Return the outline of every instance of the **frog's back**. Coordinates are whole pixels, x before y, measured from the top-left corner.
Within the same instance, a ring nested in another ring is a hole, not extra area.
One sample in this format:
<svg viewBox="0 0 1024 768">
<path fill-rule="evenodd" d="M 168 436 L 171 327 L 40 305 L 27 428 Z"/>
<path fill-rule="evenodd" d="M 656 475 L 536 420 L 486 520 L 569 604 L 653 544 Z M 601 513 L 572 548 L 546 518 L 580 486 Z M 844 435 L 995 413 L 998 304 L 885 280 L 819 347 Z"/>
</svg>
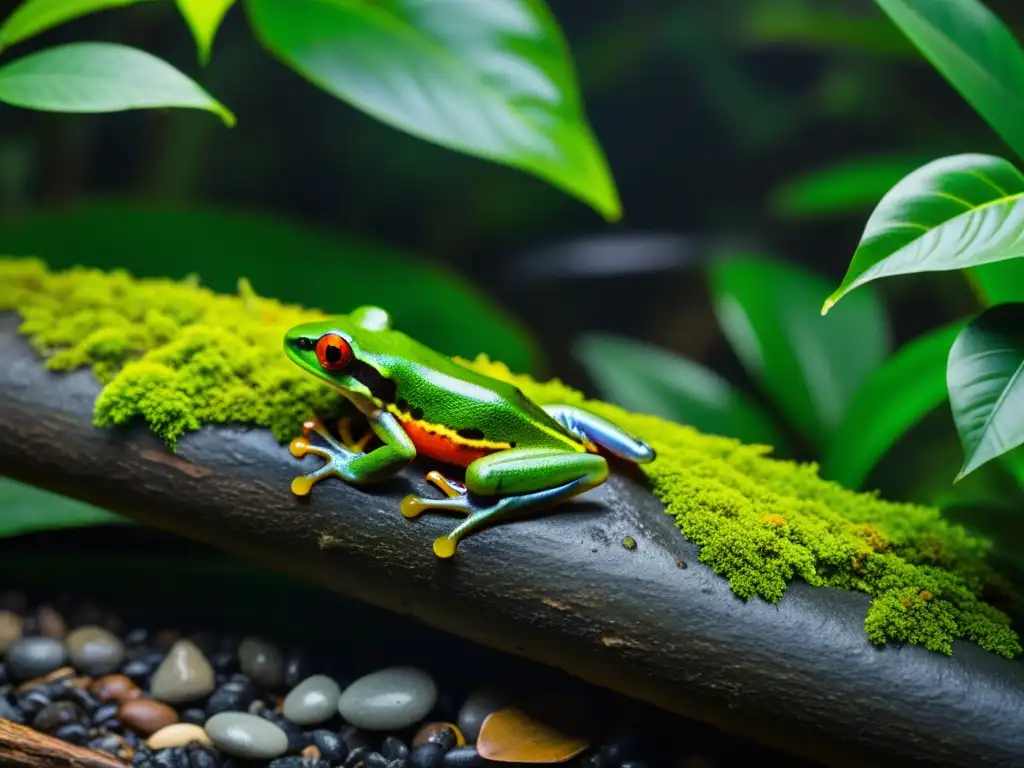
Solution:
<svg viewBox="0 0 1024 768">
<path fill-rule="evenodd" d="M 446 462 L 465 466 L 484 455 L 516 447 L 550 447 L 573 451 L 587 450 L 578 440 L 513 384 L 482 374 L 394 330 L 376 333 L 374 354 L 363 357 L 383 379 L 376 383 L 376 393 L 383 405 L 399 419 L 420 453 Z"/>
</svg>

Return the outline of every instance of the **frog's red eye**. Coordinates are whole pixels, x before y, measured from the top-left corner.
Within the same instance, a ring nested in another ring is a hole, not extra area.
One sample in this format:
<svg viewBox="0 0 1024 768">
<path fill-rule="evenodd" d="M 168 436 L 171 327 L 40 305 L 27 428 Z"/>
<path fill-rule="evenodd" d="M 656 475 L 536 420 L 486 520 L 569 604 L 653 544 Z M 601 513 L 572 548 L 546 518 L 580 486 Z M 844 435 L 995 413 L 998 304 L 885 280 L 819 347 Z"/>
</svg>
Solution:
<svg viewBox="0 0 1024 768">
<path fill-rule="evenodd" d="M 316 345 L 316 356 L 321 367 L 328 371 L 338 371 L 345 367 L 351 359 L 352 351 L 348 342 L 337 334 L 329 333 L 320 337 Z"/>
</svg>

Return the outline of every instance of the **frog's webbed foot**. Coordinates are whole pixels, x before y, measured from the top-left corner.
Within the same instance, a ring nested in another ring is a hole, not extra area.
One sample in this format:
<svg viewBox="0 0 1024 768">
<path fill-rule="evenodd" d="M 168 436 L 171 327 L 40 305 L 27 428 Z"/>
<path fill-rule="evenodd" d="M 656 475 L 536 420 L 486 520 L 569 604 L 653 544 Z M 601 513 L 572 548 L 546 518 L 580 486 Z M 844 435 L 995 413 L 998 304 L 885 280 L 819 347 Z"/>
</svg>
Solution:
<svg viewBox="0 0 1024 768">
<path fill-rule="evenodd" d="M 445 494 L 445 498 L 439 499 L 425 498 L 412 495 L 406 497 L 401 504 L 401 514 L 408 519 L 414 519 L 429 509 L 459 512 L 470 515 L 473 511 L 473 507 L 468 497 L 466 486 L 460 482 L 452 480 L 435 470 L 428 473 L 425 479 L 435 486 Z"/>
<path fill-rule="evenodd" d="M 292 440 L 289 447 L 291 454 L 299 459 L 310 453 L 323 459 L 325 463 L 313 472 L 293 478 L 291 489 L 294 494 L 300 496 L 308 495 L 313 486 L 322 479 L 331 476 L 344 477 L 342 470 L 350 462 L 355 452 L 350 450 L 336 440 L 318 420 L 303 423 L 303 435 Z M 315 443 L 311 438 L 314 434 L 319 438 Z"/>
</svg>

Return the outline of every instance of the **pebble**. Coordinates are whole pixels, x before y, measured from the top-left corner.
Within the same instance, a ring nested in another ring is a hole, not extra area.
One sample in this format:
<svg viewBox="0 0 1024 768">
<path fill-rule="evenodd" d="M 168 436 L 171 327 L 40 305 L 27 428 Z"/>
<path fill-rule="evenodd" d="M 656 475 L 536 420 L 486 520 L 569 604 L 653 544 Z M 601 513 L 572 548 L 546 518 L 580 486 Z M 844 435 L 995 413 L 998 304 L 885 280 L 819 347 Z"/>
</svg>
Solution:
<svg viewBox="0 0 1024 768">
<path fill-rule="evenodd" d="M 376 731 L 402 729 L 416 724 L 430 712 L 437 699 L 437 685 L 427 673 L 415 667 L 396 666 L 373 672 L 358 679 L 345 689 L 338 702 L 338 711 L 346 721 L 359 728 Z"/>
<path fill-rule="evenodd" d="M 143 735 L 148 736 L 162 729 L 179 721 L 179 715 L 173 708 L 162 702 L 150 699 L 140 699 L 125 701 L 118 709 L 118 719 L 126 726 Z"/>
<path fill-rule="evenodd" d="M 8 648 L 5 657 L 5 664 L 8 675 L 14 680 L 25 680 L 45 675 L 63 666 L 67 656 L 65 648 L 59 641 L 48 637 L 32 636 L 20 640 Z"/>
<path fill-rule="evenodd" d="M 300 683 L 288 693 L 283 702 L 282 714 L 287 719 L 299 725 L 316 725 L 326 721 L 338 713 L 342 694 L 341 689 L 336 681 L 325 675 L 313 675 Z"/>
<path fill-rule="evenodd" d="M 433 722 L 422 725 L 412 739 L 411 746 L 415 748 L 428 743 L 440 744 L 446 751 L 456 746 L 463 746 L 467 742 L 459 728 L 453 724 L 441 722 Z"/>
<path fill-rule="evenodd" d="M 3 655 L 7 650 L 10 647 L 22 638 L 23 628 L 23 621 L 19 615 L 10 611 L 0 611 L 0 655 Z"/>
<path fill-rule="evenodd" d="M 576 732 L 576 713 L 563 703 L 538 701 L 539 706 L 508 706 L 490 714 L 483 723 L 476 744 L 477 750 L 484 759 L 499 762 L 558 763 L 567 761 L 585 751 L 589 746 L 589 741 Z"/>
<path fill-rule="evenodd" d="M 136 684 L 128 677 L 122 674 L 102 676 L 93 682 L 89 690 L 99 701 L 115 701 L 120 703 L 141 697 L 142 692 Z"/>
<path fill-rule="evenodd" d="M 91 676 L 101 676 L 115 672 L 120 667 L 125 655 L 125 648 L 120 639 L 107 630 L 97 626 L 85 626 L 73 630 L 64 640 L 70 662 L 78 671 Z"/>
<path fill-rule="evenodd" d="M 78 745 L 84 745 L 89 737 L 88 730 L 85 725 L 75 722 L 62 725 L 52 734 L 57 738 Z"/>
<path fill-rule="evenodd" d="M 70 723 L 79 721 L 82 716 L 81 710 L 73 703 L 64 701 L 52 703 L 42 708 L 33 718 L 32 727 L 45 733 L 54 733 L 60 726 Z"/>
<path fill-rule="evenodd" d="M 310 735 L 313 745 L 317 747 L 320 753 L 323 758 L 334 763 L 343 763 L 349 754 L 349 747 L 340 735 L 325 729 L 319 729 L 312 732 Z"/>
<path fill-rule="evenodd" d="M 255 760 L 269 760 L 283 755 L 288 750 L 288 738 L 284 731 L 276 725 L 263 718 L 245 713 L 225 712 L 213 716 L 206 722 L 205 729 L 214 744 L 224 752 L 241 758 Z"/>
<path fill-rule="evenodd" d="M 229 680 L 220 686 L 210 697 L 206 704 L 206 714 L 210 716 L 226 711 L 245 711 L 256 698 L 256 692 L 250 680 L 244 676 L 238 676 L 237 678 Z"/>
<path fill-rule="evenodd" d="M 212 746 L 212 742 L 204 728 L 198 725 L 189 723 L 175 723 L 163 727 L 154 733 L 147 739 L 146 744 L 150 749 L 157 750 L 178 747 L 182 747 L 194 742 L 207 746 Z"/>
<path fill-rule="evenodd" d="M 510 703 L 511 697 L 507 692 L 491 686 L 484 686 L 472 692 L 466 699 L 459 711 L 456 719 L 458 727 L 462 732 L 467 742 L 475 743 L 479 736 L 480 729 L 484 721 L 489 715 Z"/>
<path fill-rule="evenodd" d="M 238 649 L 238 655 L 241 672 L 256 682 L 268 688 L 274 688 L 282 684 L 284 677 L 284 662 L 280 652 L 274 644 L 256 637 L 248 637 L 241 642 Z"/>
<path fill-rule="evenodd" d="M 67 636 L 67 625 L 63 617 L 52 606 L 46 605 L 42 605 L 36 613 L 35 618 L 38 633 L 43 636 L 61 641 Z"/>
<path fill-rule="evenodd" d="M 474 746 L 470 745 L 466 746 L 456 747 L 446 752 L 442 765 L 446 768 L 482 768 L 486 765 L 486 761 L 481 757 Z"/>
<path fill-rule="evenodd" d="M 150 691 L 154 698 L 173 704 L 195 701 L 212 693 L 215 687 L 214 671 L 208 661 L 198 647 L 190 641 L 185 639 L 176 641 L 156 670 L 150 683 Z"/>
</svg>

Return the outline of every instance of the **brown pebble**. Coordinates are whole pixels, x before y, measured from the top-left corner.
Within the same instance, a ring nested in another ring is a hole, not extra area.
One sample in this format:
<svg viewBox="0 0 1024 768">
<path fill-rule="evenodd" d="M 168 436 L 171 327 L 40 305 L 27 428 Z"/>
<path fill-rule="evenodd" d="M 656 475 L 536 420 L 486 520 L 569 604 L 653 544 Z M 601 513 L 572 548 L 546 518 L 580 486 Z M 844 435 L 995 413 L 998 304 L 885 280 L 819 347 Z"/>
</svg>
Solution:
<svg viewBox="0 0 1024 768">
<path fill-rule="evenodd" d="M 73 678 L 77 672 L 70 666 L 65 666 L 51 672 L 44 676 L 28 680 L 19 685 L 17 689 L 17 693 L 23 693 L 30 690 L 49 683 L 68 678 Z"/>
<path fill-rule="evenodd" d="M 22 638 L 23 630 L 23 620 L 19 615 L 11 611 L 0 610 L 0 655 L 4 654 L 10 646 L 17 642 Z"/>
<path fill-rule="evenodd" d="M 138 686 L 129 678 L 124 675 L 116 674 L 97 678 L 90 687 L 90 692 L 98 699 L 102 701 L 115 701 L 122 703 L 139 698 L 142 693 Z"/>
<path fill-rule="evenodd" d="M 63 641 L 68 632 L 67 625 L 63 617 L 52 607 L 48 605 L 43 605 L 38 610 L 35 615 L 37 630 L 40 635 Z"/>
<path fill-rule="evenodd" d="M 118 719 L 126 726 L 145 736 L 151 735 L 162 729 L 179 721 L 178 713 L 171 707 L 161 702 L 149 699 L 134 699 L 122 703 L 118 710 Z"/>
<path fill-rule="evenodd" d="M 540 697 L 503 708 L 492 713 L 483 721 L 476 745 L 479 755 L 489 761 L 509 763 L 564 763 L 588 749 L 589 741 L 584 734 L 589 729 L 583 722 L 590 719 L 589 707 L 585 701 L 568 697 Z"/>
<path fill-rule="evenodd" d="M 308 760 L 318 760 L 321 756 L 320 751 L 316 745 L 311 744 L 303 749 L 301 753 L 301 757 Z"/>
<path fill-rule="evenodd" d="M 433 743 L 445 747 L 446 751 L 453 746 L 462 746 L 466 744 L 466 740 L 460 729 L 454 724 L 443 722 L 430 722 L 421 726 L 412 739 L 411 745 L 414 749 L 428 743 Z"/>
<path fill-rule="evenodd" d="M 156 750 L 186 746 L 188 743 L 196 742 L 204 746 L 212 746 L 212 742 L 203 727 L 188 723 L 175 723 L 162 728 L 150 736 L 146 741 L 146 745 L 151 749 Z"/>
</svg>

